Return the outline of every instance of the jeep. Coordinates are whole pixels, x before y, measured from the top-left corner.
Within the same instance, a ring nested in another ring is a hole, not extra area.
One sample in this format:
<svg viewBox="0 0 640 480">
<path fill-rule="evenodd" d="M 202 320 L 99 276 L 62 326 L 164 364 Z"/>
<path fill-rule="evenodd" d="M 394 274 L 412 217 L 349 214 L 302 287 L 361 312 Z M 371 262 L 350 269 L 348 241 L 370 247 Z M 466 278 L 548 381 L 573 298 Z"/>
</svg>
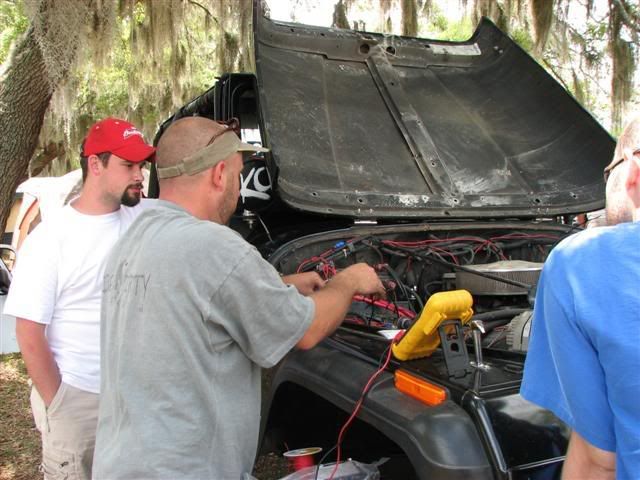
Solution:
<svg viewBox="0 0 640 480">
<path fill-rule="evenodd" d="M 343 323 L 331 336 L 310 351 L 291 351 L 274 371 L 264 400 L 261 442 L 262 452 L 319 446 L 325 450 L 324 462 L 335 461 L 338 432 L 353 412 L 369 379 L 386 362 L 341 441 L 342 456 L 366 462 L 389 458 L 380 468 L 383 478 L 422 479 L 559 479 L 570 431 L 555 415 L 524 400 L 519 394 L 530 329 L 536 282 L 546 256 L 559 241 L 581 228 L 573 224 L 574 215 L 604 207 L 602 171 L 612 156 L 615 141 L 566 90 L 490 20 L 484 18 L 471 38 L 462 42 L 448 42 L 294 24 L 267 19 L 258 0 L 254 5 L 255 73 L 225 73 L 210 89 L 180 109 L 160 127 L 155 142 L 173 120 L 193 114 L 220 120 L 239 118 L 243 140 L 267 145 L 271 153 L 246 159 L 239 205 L 232 224 L 282 274 L 315 270 L 325 278 L 357 261 L 375 266 L 388 290 L 386 299 L 355 298 Z M 396 337 L 398 331 L 413 332 L 414 344 Z M 463 292 L 463 309 L 446 293 Z M 151 182 L 151 195 L 157 194 L 157 182 Z"/>
</svg>

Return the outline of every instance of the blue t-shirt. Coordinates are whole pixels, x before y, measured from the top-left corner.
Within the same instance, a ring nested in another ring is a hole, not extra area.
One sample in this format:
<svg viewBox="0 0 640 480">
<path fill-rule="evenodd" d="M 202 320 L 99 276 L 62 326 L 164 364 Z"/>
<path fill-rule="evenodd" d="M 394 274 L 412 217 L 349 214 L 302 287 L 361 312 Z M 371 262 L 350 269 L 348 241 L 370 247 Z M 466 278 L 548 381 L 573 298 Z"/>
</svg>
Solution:
<svg viewBox="0 0 640 480">
<path fill-rule="evenodd" d="M 616 452 L 617 479 L 640 479 L 640 247 L 640 223 L 630 223 L 611 227 L 597 228 L 585 231 L 566 239 L 554 249 L 545 264 L 538 286 L 531 337 L 521 392 L 523 397 L 553 412 L 592 445 L 604 450 Z"/>
</svg>

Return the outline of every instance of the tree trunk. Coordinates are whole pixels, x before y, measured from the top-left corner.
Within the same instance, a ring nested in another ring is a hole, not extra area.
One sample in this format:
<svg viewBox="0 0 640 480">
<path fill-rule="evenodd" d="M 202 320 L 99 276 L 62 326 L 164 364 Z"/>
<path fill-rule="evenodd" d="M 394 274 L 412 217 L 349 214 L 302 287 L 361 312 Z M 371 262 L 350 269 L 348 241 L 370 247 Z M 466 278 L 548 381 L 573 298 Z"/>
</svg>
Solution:
<svg viewBox="0 0 640 480">
<path fill-rule="evenodd" d="M 36 148 L 45 113 L 53 93 L 47 80 L 47 73 L 41 51 L 35 40 L 34 30 L 31 26 L 26 34 L 17 44 L 8 68 L 0 82 L 0 163 L 0 232 L 4 231 L 17 186 L 26 176 L 30 160 Z"/>
<path fill-rule="evenodd" d="M 402 14 L 402 36 L 416 37 L 418 32 L 418 17 L 417 12 L 418 8 L 417 5 L 416 0 L 402 0 L 401 4 Z"/>
<path fill-rule="evenodd" d="M 0 172 L 0 232 L 4 231 L 16 187 L 26 175 L 30 160 L 36 148 L 46 112 L 56 86 L 64 81 L 76 57 L 78 49 L 83 45 L 83 33 L 89 19 L 95 17 L 99 2 L 94 4 L 92 0 L 40 0 L 35 3 L 36 8 L 29 29 L 16 45 L 5 72 L 0 80 Z M 94 17 L 89 16 L 93 11 Z"/>
<path fill-rule="evenodd" d="M 531 14 L 533 18 L 534 31 L 535 35 L 535 44 L 534 48 L 538 56 L 541 56 L 543 52 L 553 23 L 555 6 L 555 1 L 543 0 L 531 0 Z"/>
<path fill-rule="evenodd" d="M 609 50 L 612 61 L 611 114 L 611 131 L 616 132 L 621 131 L 623 124 L 623 119 L 627 103 L 631 100 L 633 91 L 633 77 L 635 69 L 635 61 L 633 47 L 631 43 L 624 40 L 621 34 L 623 26 L 623 10 L 620 2 L 610 0 L 609 5 Z"/>
<path fill-rule="evenodd" d="M 333 19 L 332 23 L 332 27 L 336 28 L 349 29 L 350 27 L 349 20 L 348 22 L 346 11 L 346 7 L 343 2 L 343 0 L 339 0 L 334 6 Z"/>
</svg>

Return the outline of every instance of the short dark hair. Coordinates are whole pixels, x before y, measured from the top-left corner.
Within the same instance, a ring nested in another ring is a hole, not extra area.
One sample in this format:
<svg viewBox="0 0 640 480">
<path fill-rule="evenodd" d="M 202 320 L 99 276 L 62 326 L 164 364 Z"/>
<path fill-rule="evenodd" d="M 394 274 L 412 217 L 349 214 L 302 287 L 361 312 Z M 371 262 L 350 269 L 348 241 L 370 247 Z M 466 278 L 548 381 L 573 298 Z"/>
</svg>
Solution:
<svg viewBox="0 0 640 480">
<path fill-rule="evenodd" d="M 82 172 L 82 182 L 84 183 L 86 179 L 88 171 L 88 157 L 84 155 L 84 144 L 85 142 L 84 139 L 80 147 L 80 164 Z M 111 156 L 111 152 L 103 152 L 96 155 L 101 160 L 102 164 L 106 167 Z"/>
</svg>

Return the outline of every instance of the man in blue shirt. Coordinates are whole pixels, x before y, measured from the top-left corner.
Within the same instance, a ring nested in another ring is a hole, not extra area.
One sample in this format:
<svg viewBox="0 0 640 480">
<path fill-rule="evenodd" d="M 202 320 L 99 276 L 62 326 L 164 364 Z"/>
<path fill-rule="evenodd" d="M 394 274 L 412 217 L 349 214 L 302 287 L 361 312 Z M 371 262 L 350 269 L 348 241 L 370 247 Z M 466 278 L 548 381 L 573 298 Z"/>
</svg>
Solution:
<svg viewBox="0 0 640 480">
<path fill-rule="evenodd" d="M 631 122 L 620 137 L 616 151 L 620 155 L 607 168 L 606 173 L 617 170 L 632 206 L 632 223 L 587 230 L 564 240 L 547 259 L 538 286 L 532 333 L 521 392 L 525 398 L 552 411 L 573 429 L 563 471 L 563 479 L 604 478 L 632 479 L 640 477 L 640 328 L 640 249 L 637 244 L 640 236 L 640 118 Z"/>
</svg>

